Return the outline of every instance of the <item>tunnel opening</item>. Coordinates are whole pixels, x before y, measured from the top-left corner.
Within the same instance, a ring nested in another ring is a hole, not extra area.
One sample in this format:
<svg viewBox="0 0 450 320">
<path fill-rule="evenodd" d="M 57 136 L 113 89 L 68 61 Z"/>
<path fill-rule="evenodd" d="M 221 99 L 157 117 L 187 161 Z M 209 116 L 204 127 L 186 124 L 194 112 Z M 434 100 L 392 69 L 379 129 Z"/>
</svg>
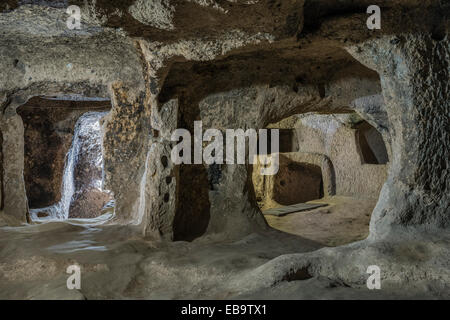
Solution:
<svg viewBox="0 0 450 320">
<path fill-rule="evenodd" d="M 81 99 L 73 100 L 54 97 L 34 97 L 18 109 L 17 113 L 21 116 L 24 126 L 24 178 L 30 216 L 33 221 L 61 220 L 74 219 L 93 219 L 107 214 L 112 216 L 114 212 L 114 194 L 103 187 L 103 136 L 102 129 L 103 119 L 108 113 L 111 108 L 110 100 L 98 99 Z"/>
<path fill-rule="evenodd" d="M 203 235 L 208 227 L 210 218 L 210 206 L 209 195 L 210 185 L 207 170 L 203 164 L 198 165 L 180 165 L 179 172 L 180 176 L 178 188 L 178 201 L 173 226 L 173 241 L 191 241 Z"/>
<path fill-rule="evenodd" d="M 192 241 L 204 235 L 206 232 L 210 222 L 211 212 L 211 205 L 209 195 L 209 191 L 212 189 L 211 180 L 208 173 L 208 166 L 204 164 L 181 164 L 177 166 L 178 176 L 176 190 L 175 216 L 174 216 L 172 229 L 173 235 L 172 237 L 173 241 Z M 199 119 L 199 111 L 198 107 L 192 108 L 191 102 L 182 98 L 180 101 L 180 112 L 177 119 L 178 127 L 188 130 L 193 137 L 194 132 L 194 121 Z M 192 139 L 190 149 L 192 160 L 194 153 L 194 139 Z M 185 150 L 181 150 L 179 154 L 181 158 Z M 164 198 L 163 201 L 169 200 L 168 198 Z M 170 183 L 173 183 L 171 178 Z"/>
<path fill-rule="evenodd" d="M 280 129 L 279 171 L 273 176 L 261 176 L 255 164 L 251 169 L 253 188 L 257 204 L 261 210 L 269 226 L 280 231 L 298 235 L 321 243 L 326 246 L 336 246 L 364 239 L 368 236 L 370 218 L 379 196 L 380 191 L 387 175 L 387 153 L 381 135 L 372 127 L 355 113 L 323 114 L 315 113 L 295 114 L 267 127 Z M 366 146 L 371 147 L 372 157 L 362 162 L 359 141 L 353 137 L 361 135 L 365 138 Z M 290 138 L 281 139 L 282 133 Z"/>
<path fill-rule="evenodd" d="M 324 194 L 323 189 L 323 181 L 321 169 L 319 166 L 307 163 L 300 163 L 293 161 L 287 157 L 280 155 L 280 167 L 278 172 L 274 177 L 274 182 L 273 199 L 281 205 L 292 205 L 306 202 L 322 198 Z"/>
<path fill-rule="evenodd" d="M 279 146 L 278 148 L 280 153 L 285 153 L 298 151 L 296 131 L 290 128 L 289 129 L 283 128 L 276 128 L 278 131 L 278 138 Z M 260 143 L 259 134 L 258 137 L 257 152 L 259 155 L 268 154 L 272 148 L 271 144 L 272 140 L 272 131 L 268 130 L 267 133 L 267 139 L 264 140 L 264 142 L 267 146 L 265 150 L 260 149 Z"/>
<path fill-rule="evenodd" d="M 386 164 L 388 161 L 388 156 L 386 148 L 381 134 L 372 126 L 366 121 L 363 121 L 355 126 L 356 132 L 356 141 L 358 148 L 359 155 L 363 164 Z"/>
</svg>

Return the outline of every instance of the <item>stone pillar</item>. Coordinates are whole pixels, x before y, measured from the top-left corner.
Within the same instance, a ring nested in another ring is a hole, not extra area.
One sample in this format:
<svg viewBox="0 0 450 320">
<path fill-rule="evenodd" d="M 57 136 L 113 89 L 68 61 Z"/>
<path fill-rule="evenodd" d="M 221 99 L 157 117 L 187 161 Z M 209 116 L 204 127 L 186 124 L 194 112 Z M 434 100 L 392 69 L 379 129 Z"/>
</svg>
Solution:
<svg viewBox="0 0 450 320">
<path fill-rule="evenodd" d="M 0 211 L 2 211 L 4 206 L 4 194 L 3 177 L 4 173 L 3 166 L 3 139 L 2 128 L 0 128 Z"/>
<path fill-rule="evenodd" d="M 152 108 L 152 116 L 161 119 L 158 131 L 154 130 L 147 160 L 145 179 L 141 185 L 145 195 L 141 200 L 140 209 L 144 218 L 143 223 L 145 229 L 144 234 L 149 238 L 190 241 L 204 235 L 217 235 L 221 237 L 239 237 L 265 225 L 264 220 L 256 206 L 256 201 L 248 201 L 253 191 L 251 187 L 251 179 L 246 165 L 219 165 L 189 164 L 175 165 L 171 160 L 171 151 L 173 146 L 179 142 L 171 142 L 171 135 L 175 129 L 193 126 L 193 118 L 180 123 L 179 99 L 173 99 L 161 104 L 158 108 Z"/>
<path fill-rule="evenodd" d="M 171 134 L 177 127 L 178 103 L 178 99 L 173 99 L 163 104 L 159 109 L 152 108 L 152 116 L 162 119 L 161 126 L 159 131 L 153 130 L 146 165 L 146 172 L 141 185 L 144 191 L 140 209 L 143 217 L 144 234 L 147 238 L 172 240 L 174 236 L 174 222 L 178 200 L 177 193 L 179 182 L 179 166 L 173 164 L 171 160 L 171 151 L 173 143 L 171 141 Z M 159 114 L 154 115 L 155 111 Z"/>
<path fill-rule="evenodd" d="M 143 215 L 144 235 L 149 238 L 156 239 L 162 239 L 173 240 L 173 224 L 177 202 L 177 186 L 179 178 L 178 171 L 178 166 L 174 166 L 170 159 L 170 153 L 171 147 L 168 141 L 156 140 L 152 141 L 147 160 L 147 168 L 143 183 L 143 201 L 140 210 L 143 210 Z"/>
<path fill-rule="evenodd" d="M 0 120 L 1 124 L 2 138 L 2 169 L 2 209 L 4 214 L 8 216 L 8 220 L 10 224 L 16 225 L 27 222 L 28 207 L 23 174 L 24 166 L 24 129 L 22 120 L 18 114 L 5 116 Z"/>
<path fill-rule="evenodd" d="M 411 226 L 422 226 L 430 230 L 437 228 L 448 228 L 450 224 L 450 140 L 450 103 L 448 98 L 450 70 L 449 62 L 450 50 L 448 36 L 439 41 L 428 35 L 388 36 L 352 47 L 349 51 L 354 57 L 379 72 L 391 131 L 391 143 L 392 157 L 388 179 L 381 192 L 379 201 L 373 214 L 370 228 L 372 237 L 379 237 L 395 228 Z"/>
<path fill-rule="evenodd" d="M 211 205 L 211 216 L 208 231 L 209 234 L 223 234 L 227 237 L 232 238 L 236 238 L 256 230 L 260 230 L 267 227 L 266 223 L 257 205 L 255 196 L 251 180 L 251 172 L 246 165 L 236 164 L 234 165 L 226 165 L 222 166 L 221 177 L 213 190 L 209 193 Z"/>
<path fill-rule="evenodd" d="M 135 92 L 119 83 L 115 83 L 112 87 L 112 109 L 105 119 L 103 126 L 104 180 L 106 189 L 113 191 L 116 202 L 116 220 L 121 223 L 139 224 L 142 218 L 139 214 L 140 190 L 141 181 L 144 174 L 149 145 L 150 123 L 150 112 L 145 92 Z"/>
</svg>

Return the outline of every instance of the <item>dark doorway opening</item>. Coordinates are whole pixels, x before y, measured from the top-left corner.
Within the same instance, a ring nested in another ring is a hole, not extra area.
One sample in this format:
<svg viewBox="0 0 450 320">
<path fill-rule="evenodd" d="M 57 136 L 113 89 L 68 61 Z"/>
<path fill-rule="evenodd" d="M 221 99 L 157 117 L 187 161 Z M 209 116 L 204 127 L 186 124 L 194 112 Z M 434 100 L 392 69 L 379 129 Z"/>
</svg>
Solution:
<svg viewBox="0 0 450 320">
<path fill-rule="evenodd" d="M 201 164 L 197 165 L 184 165 L 180 165 L 177 206 L 173 227 L 173 241 L 191 241 L 203 235 L 208 227 L 210 218 L 210 204 L 209 197 L 210 183 L 207 170 L 205 166 Z"/>
<path fill-rule="evenodd" d="M 369 164 L 386 164 L 388 161 L 388 156 L 386 148 L 382 136 L 375 128 L 365 121 L 364 121 L 356 126 L 356 136 L 357 144 L 361 158 L 362 163 Z"/>
<path fill-rule="evenodd" d="M 112 213 L 114 205 L 114 198 L 111 192 L 103 188 L 102 120 L 112 106 L 109 100 L 61 100 L 49 98 L 35 97 L 19 108 L 18 113 L 22 118 L 24 125 L 24 139 L 25 143 L 24 158 L 24 178 L 31 218 L 35 220 L 64 220 L 70 218 L 95 218 L 107 212 Z"/>
<path fill-rule="evenodd" d="M 280 167 L 278 172 L 275 177 L 274 186 L 273 197 L 276 202 L 282 205 L 291 205 L 310 201 L 322 198 L 323 196 L 323 182 L 321 168 L 316 165 L 304 163 L 286 162 L 289 160 L 281 156 L 280 159 Z"/>
</svg>

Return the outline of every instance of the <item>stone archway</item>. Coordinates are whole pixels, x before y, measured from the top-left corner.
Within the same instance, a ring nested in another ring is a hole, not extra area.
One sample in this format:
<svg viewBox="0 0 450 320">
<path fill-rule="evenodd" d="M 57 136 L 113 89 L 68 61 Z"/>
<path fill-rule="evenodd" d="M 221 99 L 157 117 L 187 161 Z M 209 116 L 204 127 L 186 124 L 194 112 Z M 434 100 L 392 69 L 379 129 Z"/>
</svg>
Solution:
<svg viewBox="0 0 450 320">
<path fill-rule="evenodd" d="M 264 208 L 268 208 L 273 207 L 273 203 L 280 205 L 290 205 L 305 202 L 322 198 L 324 196 L 329 197 L 336 194 L 336 182 L 334 169 L 329 158 L 322 154 L 295 152 L 289 153 L 280 153 L 280 168 L 277 174 L 270 176 L 262 176 L 259 174 L 260 164 L 254 166 L 252 173 L 252 179 L 259 207 Z"/>
<path fill-rule="evenodd" d="M 448 125 L 448 104 L 439 102 L 439 93 L 448 90 L 448 83 L 440 82 L 441 76 L 433 70 L 439 69 L 448 74 L 448 63 L 437 58 L 437 53 L 442 54 L 449 51 L 443 42 L 437 41 L 428 36 L 408 36 L 394 43 L 390 37 L 363 43 L 360 47 L 353 47 L 348 50 L 358 59 L 380 72 L 388 117 L 390 124 L 393 128 L 391 145 L 392 159 L 387 183 L 383 189 L 381 199 L 375 211 L 371 225 L 371 229 L 374 239 L 386 234 L 399 227 L 427 225 L 433 228 L 444 228 L 449 224 L 448 209 L 440 206 L 441 201 L 448 202 L 449 188 L 448 179 L 444 178 L 448 175 L 448 166 L 446 162 L 448 151 L 444 142 L 448 134 L 439 129 Z M 370 48 L 364 55 L 358 48 Z M 390 48 L 385 52 L 379 51 L 376 47 Z M 402 60 L 395 60 L 393 55 L 398 55 Z M 396 73 L 387 72 L 395 67 Z M 425 64 L 416 64 L 422 60 Z"/>
<path fill-rule="evenodd" d="M 112 106 L 111 112 L 104 118 L 103 129 L 104 133 L 103 137 L 104 187 L 114 193 L 116 200 L 115 216 L 112 222 L 122 224 L 138 224 L 143 220 L 139 210 L 129 210 L 137 207 L 141 197 L 138 179 L 142 177 L 144 164 L 143 159 L 147 153 L 147 140 L 142 144 L 140 139 L 148 136 L 149 128 L 144 124 L 147 116 L 143 93 L 138 97 L 121 83 L 116 83 L 109 90 L 114 98 L 111 100 Z M 99 92 L 92 88 L 82 89 L 76 93 L 62 86 L 62 87 L 38 93 L 40 88 L 32 88 L 19 92 L 5 100 L 3 106 L 4 112 L 1 118 L 3 139 L 4 158 L 3 178 L 5 182 L 4 205 L 3 211 L 7 224 L 16 225 L 26 222 L 31 222 L 29 215 L 29 210 L 23 173 L 24 169 L 24 128 L 22 119 L 15 110 L 33 97 L 41 95 L 53 97 L 61 97 L 66 100 L 79 99 L 87 93 Z M 140 164 L 134 167 L 132 175 L 118 175 L 116 169 L 121 166 L 128 166 L 130 161 L 136 161 Z M 138 130 L 124 131 L 127 126 L 141 128 Z M 134 144 L 133 152 L 127 151 L 120 153 Z M 104 91 L 100 95 L 108 95 Z"/>
</svg>

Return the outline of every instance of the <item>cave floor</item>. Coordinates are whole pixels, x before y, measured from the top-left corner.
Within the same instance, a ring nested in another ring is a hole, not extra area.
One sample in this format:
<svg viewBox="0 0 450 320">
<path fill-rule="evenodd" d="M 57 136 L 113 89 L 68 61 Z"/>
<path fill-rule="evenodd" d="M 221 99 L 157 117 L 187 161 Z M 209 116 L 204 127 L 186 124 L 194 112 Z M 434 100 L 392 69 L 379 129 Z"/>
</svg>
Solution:
<svg viewBox="0 0 450 320">
<path fill-rule="evenodd" d="M 69 220 L 65 222 L 53 222 L 13 228 L 9 227 L 0 227 L 0 299 L 187 299 L 222 299 L 239 296 L 246 288 L 236 283 L 240 277 L 276 257 L 285 254 L 314 251 L 322 246 L 318 243 L 274 230 L 269 230 L 251 234 L 240 240 L 220 241 L 206 237 L 193 242 L 161 242 L 145 241 L 131 227 L 108 225 L 91 225 L 79 221 L 75 224 Z M 67 290 L 66 281 L 70 275 L 66 274 L 66 268 L 74 263 L 81 266 L 81 290 Z"/>
<path fill-rule="evenodd" d="M 266 280 L 271 278 L 271 271 L 266 267 L 275 259 L 292 255 L 310 254 L 332 243 L 342 242 L 365 235 L 365 229 L 346 236 L 336 232 L 351 224 L 352 214 L 345 215 L 341 212 L 344 207 L 355 210 L 359 207 L 364 208 L 370 205 L 338 198 L 327 202 L 331 205 L 308 213 L 313 222 L 319 223 L 315 217 L 336 215 L 336 219 L 347 217 L 346 222 L 332 229 L 332 219 L 325 220 L 323 230 L 335 230 L 329 234 L 331 241 L 318 237 L 319 228 L 315 227 L 308 232 L 306 226 L 301 236 L 270 229 L 252 233 L 238 240 L 227 240 L 206 236 L 192 242 L 164 242 L 146 241 L 131 227 L 112 225 L 96 225 L 83 221 L 50 222 L 22 227 L 0 227 L 0 299 L 255 299 L 359 299 L 404 298 L 405 292 L 388 292 L 367 290 L 366 286 L 350 287 L 337 283 L 330 278 L 316 277 L 300 281 L 283 281 L 267 286 Z M 70 275 L 66 273 L 67 266 L 77 263 L 81 268 L 81 290 L 68 290 L 66 284 Z M 255 280 L 254 275 L 263 274 L 263 278 Z M 294 213 L 290 219 L 299 219 Z M 324 214 L 323 210 L 331 210 Z M 297 225 L 302 220 L 296 220 Z"/>
<path fill-rule="evenodd" d="M 369 233 L 369 225 L 371 214 L 376 204 L 377 199 L 361 199 L 350 197 L 334 196 L 318 200 L 310 201 L 313 203 L 324 203 L 328 206 L 306 211 L 293 213 L 283 216 L 265 215 L 266 220 L 270 226 L 281 231 L 303 237 L 319 243 L 324 246 L 337 246 L 365 239 Z"/>
</svg>

